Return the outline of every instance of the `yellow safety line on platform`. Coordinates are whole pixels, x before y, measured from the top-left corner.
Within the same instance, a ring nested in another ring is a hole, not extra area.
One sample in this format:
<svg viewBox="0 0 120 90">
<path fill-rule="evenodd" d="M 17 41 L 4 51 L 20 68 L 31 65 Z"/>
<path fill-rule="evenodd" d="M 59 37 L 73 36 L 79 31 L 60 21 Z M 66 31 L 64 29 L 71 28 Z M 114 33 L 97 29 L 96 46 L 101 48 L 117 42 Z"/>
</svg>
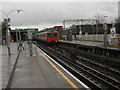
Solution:
<svg viewBox="0 0 120 90">
<path fill-rule="evenodd" d="M 41 56 L 43 56 L 43 54 L 38 54 Z"/>
<path fill-rule="evenodd" d="M 65 75 L 65 74 L 60 71 L 48 58 L 43 54 L 42 54 L 43 53 L 38 50 L 41 54 L 42 55 L 43 55 L 44 58 L 57 70 L 55 71 L 58 71 L 62 76 L 71 86 L 77 90 L 81 90 L 66 76 Z"/>
</svg>

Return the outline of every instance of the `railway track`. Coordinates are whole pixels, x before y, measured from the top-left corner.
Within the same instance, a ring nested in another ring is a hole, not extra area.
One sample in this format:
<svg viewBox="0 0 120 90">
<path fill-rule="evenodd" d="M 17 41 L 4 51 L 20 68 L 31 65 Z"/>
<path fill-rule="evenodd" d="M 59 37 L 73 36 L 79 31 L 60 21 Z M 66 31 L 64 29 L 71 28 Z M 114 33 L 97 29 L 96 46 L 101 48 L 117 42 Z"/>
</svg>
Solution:
<svg viewBox="0 0 120 90">
<path fill-rule="evenodd" d="M 63 46 L 59 46 L 59 48 L 66 51 L 66 53 L 73 51 L 77 53 L 75 54 L 79 54 L 79 56 L 83 56 L 82 57 L 87 59 L 88 60 L 90 60 L 97 63 L 109 68 L 114 69 L 112 70 L 120 71 L 120 62 L 116 62 L 114 59 L 110 58 L 103 57 L 99 55 L 91 54 L 93 53 L 88 53 L 84 51 L 79 50 L 81 49 L 69 47 Z M 91 59 L 89 59 L 89 58 L 90 58 Z M 96 59 L 97 59 L 97 60 L 96 61 Z"/>
<path fill-rule="evenodd" d="M 100 72 L 107 76 L 111 77 L 112 79 L 112 77 L 117 81 L 119 82 L 120 80 L 120 75 L 119 77 L 120 73 L 120 72 L 116 70 L 109 67 L 108 67 L 96 62 L 94 62 L 91 60 L 78 56 L 77 55 L 78 60 L 77 63 L 81 63 L 85 65 L 90 67 L 90 65 L 92 69 L 93 67 L 95 70 Z M 116 76 L 116 77 L 115 78 L 115 76 Z"/>
<path fill-rule="evenodd" d="M 57 46 L 58 47 L 54 46 L 55 47 L 51 46 L 47 46 L 40 44 L 39 44 L 42 49 L 48 54 L 52 57 L 58 62 L 62 65 L 68 70 L 75 76 L 79 79 L 89 87 L 93 90 L 109 90 L 107 89 L 116 90 L 120 90 L 120 70 L 116 68 L 118 67 L 118 66 L 114 68 L 114 67 L 111 66 L 113 65 L 108 65 L 104 64 L 98 60 L 98 61 L 97 63 L 97 58 L 95 57 L 93 61 L 92 58 L 88 58 L 90 59 L 84 57 L 84 55 L 82 56 L 81 52 L 78 54 L 74 54 L 70 52 L 69 52 L 68 48 Z M 77 53 L 79 52 L 75 52 L 75 50 L 71 50 L 72 52 Z"/>
</svg>

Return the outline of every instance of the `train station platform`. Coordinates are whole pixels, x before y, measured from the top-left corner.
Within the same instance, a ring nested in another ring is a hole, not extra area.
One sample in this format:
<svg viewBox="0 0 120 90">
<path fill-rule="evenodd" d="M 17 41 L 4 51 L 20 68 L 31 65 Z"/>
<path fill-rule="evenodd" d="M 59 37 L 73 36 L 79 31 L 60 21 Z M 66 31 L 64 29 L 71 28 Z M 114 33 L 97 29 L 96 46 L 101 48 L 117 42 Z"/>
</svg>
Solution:
<svg viewBox="0 0 120 90">
<path fill-rule="evenodd" d="M 7 88 L 5 87 L 14 88 L 67 88 L 71 89 L 76 88 L 89 88 L 86 86 L 75 77 L 73 76 L 58 64 L 49 57 L 43 52 L 34 45 L 32 45 L 33 49 L 33 56 L 30 56 L 29 47 L 28 43 L 27 42 L 23 42 L 24 50 L 22 48 L 19 53 L 18 49 L 17 51 L 18 44 L 14 42 L 10 44 L 11 54 L 9 57 L 7 53 L 7 48 L 6 46 L 2 46 L 2 53 L 0 53 L 0 56 L 2 56 L 2 88 Z M 13 74 L 13 70 L 15 66 L 15 71 Z M 17 62 L 15 61 L 18 60 Z M 16 62 L 16 67 L 15 65 Z M 12 79 L 11 77 L 12 74 Z"/>
<path fill-rule="evenodd" d="M 102 56 L 105 58 L 109 58 L 109 60 L 112 59 L 116 59 L 113 61 L 117 62 L 120 62 L 120 47 L 119 46 L 117 47 L 112 47 L 109 45 L 105 46 L 104 47 L 103 42 L 99 42 L 85 41 L 69 41 L 59 40 L 59 44 L 65 46 L 63 45 L 70 47 L 75 47 L 82 51 L 84 51 L 90 54 L 94 54 Z"/>
<path fill-rule="evenodd" d="M 59 42 L 69 43 L 74 44 L 84 45 L 89 46 L 95 47 L 95 46 L 103 48 L 115 49 L 116 50 L 120 50 L 120 46 L 116 46 L 116 47 L 108 45 L 107 46 L 107 47 L 104 46 L 103 43 L 104 42 L 100 42 L 90 41 L 80 41 L 78 40 L 74 41 L 76 40 L 70 41 L 59 40 Z"/>
</svg>

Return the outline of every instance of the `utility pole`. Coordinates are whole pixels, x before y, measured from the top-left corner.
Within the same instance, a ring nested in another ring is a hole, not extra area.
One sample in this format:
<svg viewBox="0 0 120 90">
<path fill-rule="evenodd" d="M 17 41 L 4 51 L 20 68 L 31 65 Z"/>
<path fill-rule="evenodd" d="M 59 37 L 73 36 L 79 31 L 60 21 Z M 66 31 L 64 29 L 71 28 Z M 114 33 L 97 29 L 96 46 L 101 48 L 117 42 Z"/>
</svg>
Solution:
<svg viewBox="0 0 120 90">
<path fill-rule="evenodd" d="M 10 46 L 9 48 L 10 44 L 9 33 L 8 29 L 9 31 L 9 24 L 7 23 L 11 20 L 8 18 L 6 19 L 4 19 L 4 20 L 6 24 L 6 28 L 7 26 L 6 31 L 6 43 L 8 50 L 8 54 L 10 57 Z"/>
<path fill-rule="evenodd" d="M 96 41 L 97 41 L 98 29 L 98 20 L 96 20 Z"/>
<path fill-rule="evenodd" d="M 103 23 L 104 32 L 103 45 L 106 47 L 108 45 L 107 36 L 107 25 L 106 20 L 107 16 L 104 16 L 105 20 L 104 25 Z"/>
<path fill-rule="evenodd" d="M 80 26 L 79 24 L 79 31 L 80 29 L 79 34 L 79 40 L 81 40 L 82 34 L 81 24 Z"/>
<path fill-rule="evenodd" d="M 21 32 L 19 28 L 19 46 L 21 43 Z"/>
<path fill-rule="evenodd" d="M 92 23 L 92 27 L 93 33 L 93 40 L 95 40 L 94 37 L 94 23 Z"/>
<path fill-rule="evenodd" d="M 16 40 L 18 46 L 18 29 L 16 29 Z"/>
<path fill-rule="evenodd" d="M 4 20 L 6 24 L 7 29 L 6 30 L 6 42 L 8 50 L 8 55 L 10 56 L 11 55 L 10 52 L 10 46 L 9 33 L 9 24 L 8 23 L 10 22 L 10 18 L 8 18 L 10 14 L 11 13 L 17 11 L 19 13 L 23 10 L 11 10 L 10 12 L 6 13 L 6 12 L 2 10 L 2 12 L 6 15 L 6 19 L 4 19 Z"/>
</svg>

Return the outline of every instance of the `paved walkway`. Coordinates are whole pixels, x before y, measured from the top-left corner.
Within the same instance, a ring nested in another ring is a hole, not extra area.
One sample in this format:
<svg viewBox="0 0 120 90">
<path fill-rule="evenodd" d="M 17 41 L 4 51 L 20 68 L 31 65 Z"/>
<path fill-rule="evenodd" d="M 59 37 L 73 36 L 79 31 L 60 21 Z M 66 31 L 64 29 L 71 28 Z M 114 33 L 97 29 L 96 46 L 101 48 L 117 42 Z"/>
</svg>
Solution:
<svg viewBox="0 0 120 90">
<path fill-rule="evenodd" d="M 8 51 L 7 53 L 8 50 L 6 46 L 4 45 L 0 46 L 2 47 L 2 53 L 0 55 L 2 58 L 2 88 L 5 88 L 7 86 L 8 80 L 10 76 L 10 74 L 13 68 L 13 66 L 15 62 L 16 58 L 18 54 L 17 45 L 16 43 L 11 43 L 10 47 L 11 49 L 11 54 L 12 55 L 8 56 Z"/>
<path fill-rule="evenodd" d="M 74 79 L 67 73 L 53 62 L 43 53 L 36 48 L 37 47 L 33 45 L 33 56 L 30 56 L 28 44 L 25 41 L 24 44 L 25 49 L 21 51 L 20 56 L 19 56 L 17 65 L 13 79 L 13 81 L 11 87 L 12 88 L 76 88 L 74 87 L 80 88 L 84 88 L 83 86 Z M 17 47 L 17 43 L 11 43 L 10 47 L 11 49 L 11 54 L 10 58 L 7 54 L 7 49 L 5 45 L 4 47 L 3 45 L 2 54 L 0 54 L 3 58 L 2 59 L 2 77 L 3 79 L 2 88 L 5 88 L 7 85 L 9 77 L 13 68 L 13 66 L 16 60 L 18 53 Z"/>
</svg>

